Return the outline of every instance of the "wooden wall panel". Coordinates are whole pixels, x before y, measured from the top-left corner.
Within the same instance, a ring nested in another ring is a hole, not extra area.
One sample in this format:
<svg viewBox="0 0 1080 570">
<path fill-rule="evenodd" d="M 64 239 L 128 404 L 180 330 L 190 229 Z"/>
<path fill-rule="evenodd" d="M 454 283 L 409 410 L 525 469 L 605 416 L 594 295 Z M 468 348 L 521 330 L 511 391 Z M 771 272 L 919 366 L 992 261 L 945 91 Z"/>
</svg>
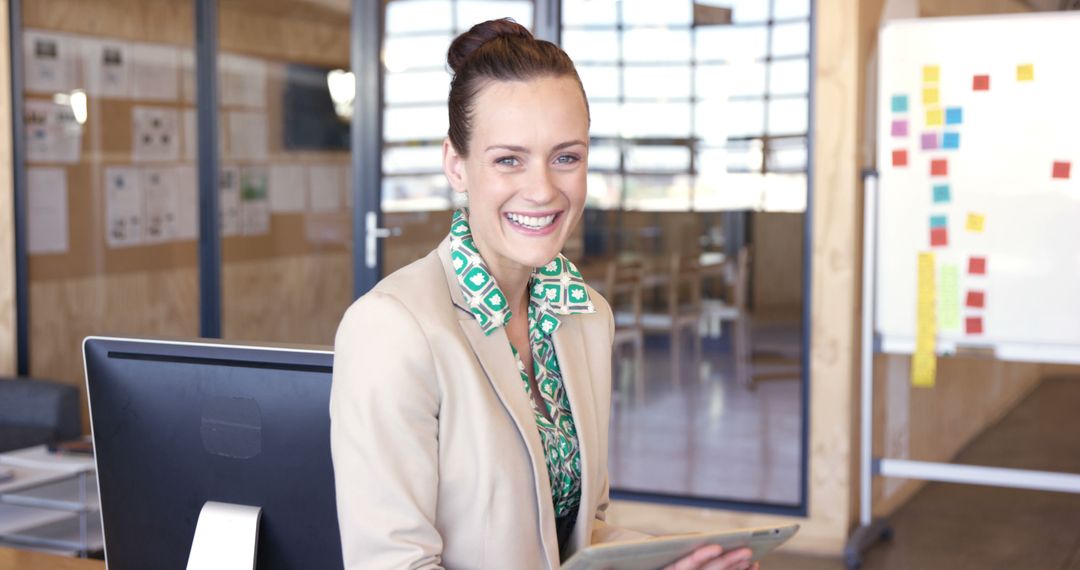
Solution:
<svg viewBox="0 0 1080 570">
<path fill-rule="evenodd" d="M 83 338 L 90 335 L 147 335 L 171 337 L 194 337 L 198 335 L 198 276 L 195 268 L 180 268 L 174 270 L 103 275 L 71 279 L 31 282 L 29 294 L 30 336 L 31 341 L 30 370 L 35 377 L 59 380 L 80 387 L 83 401 L 84 427 L 87 431 L 84 380 L 81 346 Z"/>
<path fill-rule="evenodd" d="M 755 314 L 761 313 L 774 314 L 780 313 L 798 316 L 803 304 L 803 255 L 805 215 L 800 213 L 759 212 L 752 215 L 752 235 L 753 253 L 752 260 L 751 297 Z"/>
<path fill-rule="evenodd" d="M 338 322 L 352 300 L 352 254 L 344 252 L 327 253 L 227 263 L 223 271 L 223 336 L 231 340 L 332 345 Z"/>
<path fill-rule="evenodd" d="M 0 174 L 0 217 L 0 377 L 13 376 L 17 370 L 17 347 L 16 320 L 17 308 L 15 296 L 15 265 L 13 184 L 11 76 L 9 30 L 9 4 L 7 0 L 0 0 Z"/>
</svg>

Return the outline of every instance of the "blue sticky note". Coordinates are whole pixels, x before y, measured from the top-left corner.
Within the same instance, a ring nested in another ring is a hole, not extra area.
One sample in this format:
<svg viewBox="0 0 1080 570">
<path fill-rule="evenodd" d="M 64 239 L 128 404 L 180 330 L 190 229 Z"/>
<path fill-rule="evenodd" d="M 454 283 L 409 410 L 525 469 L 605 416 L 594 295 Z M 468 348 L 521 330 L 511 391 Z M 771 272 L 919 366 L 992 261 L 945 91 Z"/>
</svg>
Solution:
<svg viewBox="0 0 1080 570">
<path fill-rule="evenodd" d="M 932 215 L 930 218 L 930 224 L 931 228 L 945 228 L 947 225 L 947 217 L 944 215 Z"/>
<path fill-rule="evenodd" d="M 959 141 L 960 137 L 959 133 L 955 132 L 944 132 L 942 140 L 942 149 L 952 149 L 954 150 L 959 148 Z"/>
<path fill-rule="evenodd" d="M 908 112 L 908 97 L 905 95 L 894 95 L 892 98 L 892 112 L 897 113 L 904 112 Z"/>
<path fill-rule="evenodd" d="M 933 202 L 938 204 L 943 203 L 947 203 L 951 201 L 951 192 L 949 184 L 939 184 L 933 186 Z"/>
<path fill-rule="evenodd" d="M 945 123 L 948 125 L 958 125 L 962 123 L 962 109 L 959 107 L 950 107 L 946 109 Z"/>
</svg>

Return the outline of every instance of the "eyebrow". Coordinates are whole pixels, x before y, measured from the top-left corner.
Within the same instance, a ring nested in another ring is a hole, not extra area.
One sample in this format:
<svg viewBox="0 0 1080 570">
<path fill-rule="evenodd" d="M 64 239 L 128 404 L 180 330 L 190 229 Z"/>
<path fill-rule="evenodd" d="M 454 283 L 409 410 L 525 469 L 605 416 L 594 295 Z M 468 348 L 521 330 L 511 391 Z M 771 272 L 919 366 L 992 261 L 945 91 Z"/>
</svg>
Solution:
<svg viewBox="0 0 1080 570">
<path fill-rule="evenodd" d="M 485 149 L 485 152 L 498 149 L 507 150 L 514 152 L 527 153 L 528 149 L 522 146 L 514 145 L 499 144 L 490 146 Z M 586 145 L 582 140 L 571 140 L 555 145 L 552 150 L 555 151 L 561 150 L 576 145 Z"/>
</svg>

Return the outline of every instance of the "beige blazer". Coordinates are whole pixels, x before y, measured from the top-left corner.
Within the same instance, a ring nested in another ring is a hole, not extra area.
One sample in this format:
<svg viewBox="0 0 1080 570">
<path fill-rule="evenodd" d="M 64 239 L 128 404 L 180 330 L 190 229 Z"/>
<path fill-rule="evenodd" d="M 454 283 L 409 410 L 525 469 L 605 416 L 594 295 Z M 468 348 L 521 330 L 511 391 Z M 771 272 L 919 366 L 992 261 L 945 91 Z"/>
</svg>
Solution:
<svg viewBox="0 0 1080 570">
<path fill-rule="evenodd" d="M 503 327 L 485 337 L 466 305 L 451 266 L 448 239 L 426 257 L 390 275 L 348 309 L 337 330 L 330 408 L 331 440 L 342 547 L 346 567 L 367 569 L 444 568 L 558 568 L 560 561 L 551 491 L 542 446 L 532 411 Z M 642 537 L 638 533 L 605 524 L 609 488 L 607 474 L 611 347 L 613 324 L 610 307 L 594 290 L 589 291 L 597 313 L 559 317 L 562 323 L 553 338 L 579 437 L 582 469 L 581 504 L 566 556 L 591 543 Z"/>
</svg>

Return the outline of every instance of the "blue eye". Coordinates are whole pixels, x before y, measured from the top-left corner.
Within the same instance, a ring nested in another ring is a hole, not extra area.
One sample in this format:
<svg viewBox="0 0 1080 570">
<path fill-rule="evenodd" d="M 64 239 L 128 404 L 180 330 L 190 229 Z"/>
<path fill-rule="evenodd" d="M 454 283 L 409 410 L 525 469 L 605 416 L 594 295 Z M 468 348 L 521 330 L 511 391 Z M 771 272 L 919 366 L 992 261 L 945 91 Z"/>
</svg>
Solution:
<svg viewBox="0 0 1080 570">
<path fill-rule="evenodd" d="M 572 155 L 562 155 L 556 158 L 556 162 L 559 164 L 573 164 L 579 162 L 580 158 L 576 156 Z"/>
<path fill-rule="evenodd" d="M 496 159 L 495 163 L 499 165 L 506 166 L 515 166 L 519 163 L 516 157 L 508 156 L 507 157 L 503 157 Z"/>
</svg>

